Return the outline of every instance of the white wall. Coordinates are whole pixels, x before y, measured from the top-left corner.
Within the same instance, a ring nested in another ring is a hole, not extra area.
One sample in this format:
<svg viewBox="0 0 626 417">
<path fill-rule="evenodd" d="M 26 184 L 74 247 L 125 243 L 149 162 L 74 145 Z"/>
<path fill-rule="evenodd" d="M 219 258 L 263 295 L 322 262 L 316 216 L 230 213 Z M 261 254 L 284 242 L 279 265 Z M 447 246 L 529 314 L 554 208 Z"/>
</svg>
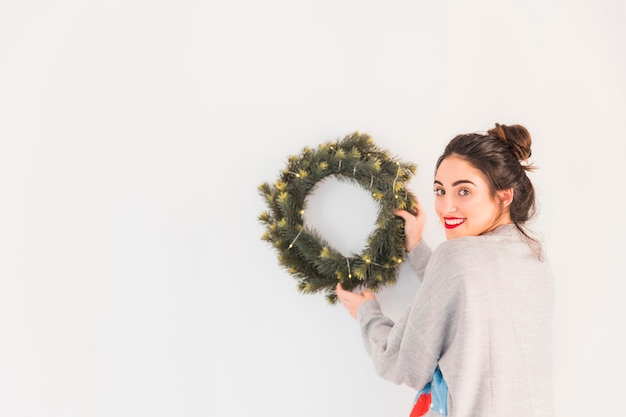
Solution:
<svg viewBox="0 0 626 417">
<path fill-rule="evenodd" d="M 496 122 L 526 124 L 535 139 L 533 159 L 541 169 L 533 175 L 542 209 L 535 228 L 544 235 L 557 279 L 555 337 L 558 416 L 618 415 L 621 387 L 606 380 L 624 374 L 625 250 L 623 149 L 626 109 L 625 2 L 607 0 L 591 1 L 226 1 L 4 1 L 0 12 L 0 416 L 68 416 L 407 416 L 414 391 L 377 378 L 362 348 L 356 324 L 342 308 L 327 306 L 322 296 L 298 294 L 293 278 L 279 268 L 274 251 L 262 240 L 257 215 L 265 208 L 256 186 L 275 179 L 289 154 L 357 130 L 371 134 L 380 146 L 420 166 L 411 186 L 428 210 L 427 240 L 434 246 L 444 239 L 432 209 L 431 185 L 434 161 L 453 134 L 488 129 Z M 410 271 L 403 268 L 400 283 L 380 293 L 381 302 L 392 317 L 400 313 L 417 286 Z M 368 218 L 358 207 L 346 207 L 338 216 Z"/>
</svg>

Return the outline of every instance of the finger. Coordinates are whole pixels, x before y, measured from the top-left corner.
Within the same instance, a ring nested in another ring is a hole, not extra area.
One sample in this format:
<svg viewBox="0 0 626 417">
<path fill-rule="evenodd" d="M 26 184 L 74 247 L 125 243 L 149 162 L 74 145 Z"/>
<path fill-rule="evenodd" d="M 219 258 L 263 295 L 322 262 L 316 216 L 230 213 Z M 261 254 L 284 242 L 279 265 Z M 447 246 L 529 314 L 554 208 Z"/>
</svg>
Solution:
<svg viewBox="0 0 626 417">
<path fill-rule="evenodd" d="M 338 299 L 347 309 L 348 307 L 348 303 L 351 302 L 352 298 L 355 294 L 351 292 L 346 290 L 342 287 L 341 283 L 338 283 L 335 292 Z"/>
<path fill-rule="evenodd" d="M 361 294 L 363 298 L 367 300 L 371 300 L 375 299 L 375 295 L 371 291 L 367 290 L 363 290 Z"/>
<path fill-rule="evenodd" d="M 396 215 L 404 219 L 405 221 L 411 217 L 416 217 L 409 212 L 405 210 L 399 209 L 397 209 L 394 211 L 395 215 Z"/>
<path fill-rule="evenodd" d="M 341 283 L 338 283 L 336 287 L 336 288 L 335 292 L 338 297 L 345 297 L 345 293 L 349 292 L 347 291 L 343 288 L 343 287 Z"/>
</svg>

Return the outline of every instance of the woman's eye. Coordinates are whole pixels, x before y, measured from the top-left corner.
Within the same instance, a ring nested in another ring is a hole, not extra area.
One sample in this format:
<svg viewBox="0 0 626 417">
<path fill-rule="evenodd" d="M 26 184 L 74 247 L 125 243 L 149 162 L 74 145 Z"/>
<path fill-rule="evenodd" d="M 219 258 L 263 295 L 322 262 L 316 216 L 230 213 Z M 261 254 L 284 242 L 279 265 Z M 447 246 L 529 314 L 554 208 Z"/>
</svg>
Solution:
<svg viewBox="0 0 626 417">
<path fill-rule="evenodd" d="M 436 195 L 440 196 L 445 195 L 445 190 L 441 189 L 435 189 L 434 191 L 435 195 Z"/>
<path fill-rule="evenodd" d="M 467 189 L 462 189 L 459 191 L 459 195 L 464 196 L 466 196 L 470 194 L 470 191 Z"/>
</svg>

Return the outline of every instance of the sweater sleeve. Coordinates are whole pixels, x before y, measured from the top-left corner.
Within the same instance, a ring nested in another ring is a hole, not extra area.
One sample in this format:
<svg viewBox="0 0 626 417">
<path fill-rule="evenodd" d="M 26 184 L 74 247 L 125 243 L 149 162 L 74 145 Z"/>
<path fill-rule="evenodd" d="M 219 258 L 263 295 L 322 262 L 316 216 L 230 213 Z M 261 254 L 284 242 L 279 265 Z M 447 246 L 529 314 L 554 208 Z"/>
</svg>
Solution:
<svg viewBox="0 0 626 417">
<path fill-rule="evenodd" d="M 460 295 L 460 284 L 445 262 L 436 261 L 447 257 L 438 255 L 439 247 L 425 270 L 424 280 L 411 303 L 396 323 L 385 316 L 376 300 L 368 300 L 359 307 L 358 314 L 362 337 L 366 351 L 372 360 L 377 373 L 381 377 L 397 384 L 404 384 L 419 391 L 431 380 L 439 359 L 455 330 L 456 311 Z"/>
<path fill-rule="evenodd" d="M 425 242 L 423 238 L 412 250 L 405 255 L 408 260 L 410 264 L 416 272 L 420 279 L 424 277 L 425 269 L 428 263 L 432 253 L 431 249 Z"/>
</svg>

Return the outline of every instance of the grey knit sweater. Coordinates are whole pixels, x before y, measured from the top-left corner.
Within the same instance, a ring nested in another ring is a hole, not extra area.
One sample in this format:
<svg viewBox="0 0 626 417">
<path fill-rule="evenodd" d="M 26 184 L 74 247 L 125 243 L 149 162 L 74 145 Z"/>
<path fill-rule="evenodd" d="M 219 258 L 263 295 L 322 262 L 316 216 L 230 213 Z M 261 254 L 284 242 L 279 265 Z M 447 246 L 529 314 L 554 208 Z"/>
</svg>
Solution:
<svg viewBox="0 0 626 417">
<path fill-rule="evenodd" d="M 456 417 L 553 417 L 552 356 L 553 279 L 549 263 L 540 260 L 513 225 L 504 225 L 485 235 L 459 238 L 442 242 L 433 253 L 423 241 L 407 255 L 410 263 L 423 280 L 414 298 L 401 318 L 395 323 L 383 314 L 377 301 L 367 301 L 359 307 L 358 316 L 366 349 L 380 377 L 420 390 L 431 380 L 438 364 L 448 387 L 448 415 Z M 427 415 L 437 415 L 432 409 Z"/>
</svg>

